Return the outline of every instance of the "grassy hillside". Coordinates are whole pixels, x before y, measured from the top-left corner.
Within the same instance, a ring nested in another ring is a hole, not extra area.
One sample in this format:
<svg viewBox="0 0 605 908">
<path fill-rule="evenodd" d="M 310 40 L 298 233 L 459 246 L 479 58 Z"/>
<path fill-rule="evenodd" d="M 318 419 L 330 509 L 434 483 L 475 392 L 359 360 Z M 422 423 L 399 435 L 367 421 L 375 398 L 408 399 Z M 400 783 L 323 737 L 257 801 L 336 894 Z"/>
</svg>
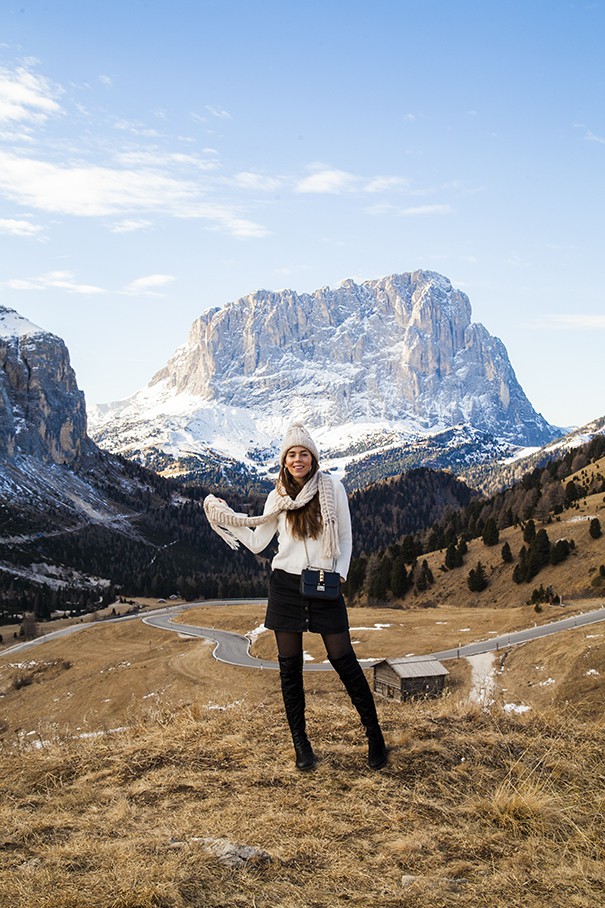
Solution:
<svg viewBox="0 0 605 908">
<path fill-rule="evenodd" d="M 558 540 L 571 540 L 574 546 L 567 559 L 556 565 L 546 564 L 529 582 L 513 583 L 513 572 L 524 545 L 524 524 L 500 529 L 498 544 L 486 546 L 481 538 L 469 539 L 462 566 L 445 569 L 446 548 L 438 549 L 418 556 L 414 575 L 418 578 L 421 562 L 426 561 L 433 578 L 422 591 L 413 585 L 404 596 L 396 596 L 388 589 L 374 602 L 404 608 L 420 606 L 431 607 L 449 604 L 472 606 L 519 607 L 529 602 L 535 588 L 550 587 L 565 603 L 580 598 L 601 597 L 605 590 L 605 577 L 600 569 L 605 563 L 605 495 L 600 492 L 578 500 L 555 516 L 550 515 L 545 522 L 535 521 L 536 530 L 545 529 L 552 547 Z M 386 566 L 386 576 L 391 578 L 394 559 L 387 548 L 381 557 L 371 556 L 364 565 L 365 581 L 358 586 L 356 592 L 349 590 L 351 601 L 365 604 L 370 598 L 367 593 L 371 570 L 380 571 Z M 482 592 L 470 592 L 467 583 L 469 572 L 480 562 L 485 570 L 488 584 Z M 590 535 L 590 523 L 595 517 L 600 521 L 604 533 L 596 539 Z M 509 544 L 512 556 L 510 564 L 503 560 L 502 549 L 505 543 Z M 356 567 L 354 563 L 350 577 L 356 577 Z"/>
<path fill-rule="evenodd" d="M 208 644 L 153 629 L 136 622 L 98 627 L 39 647 L 18 658 L 0 660 L 4 723 L 0 754 L 0 888 L 3 908 L 167 908 L 245 906 L 292 908 L 381 905 L 390 908 L 590 906 L 599 905 L 605 885 L 605 757 L 603 751 L 602 677 L 605 672 L 605 624 L 572 631 L 497 655 L 493 706 L 484 710 L 469 701 L 471 674 L 466 660 L 447 662 L 451 685 L 442 700 L 407 703 L 379 701 L 378 708 L 391 750 L 389 768 L 376 774 L 367 769 L 359 724 L 333 672 L 306 674 L 309 730 L 321 762 L 309 776 L 295 772 L 275 672 L 242 670 L 215 662 Z M 427 651 L 436 638 L 446 644 L 466 627 L 465 643 L 503 626 L 522 627 L 530 610 L 440 608 L 436 610 L 351 610 L 354 628 L 392 623 L 390 628 L 353 631 L 359 655 L 376 655 L 379 649 Z M 185 620 L 248 632 L 258 626 L 263 609 L 253 605 L 227 609 L 193 609 Z M 211 841 L 223 840 L 264 850 L 239 869 L 223 865 Z M 321 659 L 317 643 L 308 635 L 308 649 Z M 10 680 L 28 675 L 32 682 L 16 687 Z M 505 708 L 522 704 L 531 707 L 524 715 Z"/>
<path fill-rule="evenodd" d="M 392 748 L 389 769 L 376 775 L 365 768 L 360 736 L 348 705 L 328 677 L 314 681 L 308 720 L 321 760 L 316 772 L 305 777 L 294 770 L 275 685 L 262 696 L 247 693 L 226 710 L 206 710 L 197 703 L 177 712 L 162 710 L 133 722 L 125 732 L 84 740 L 72 740 L 33 751 L 2 755 L 2 866 L 0 880 L 5 908 L 116 908 L 161 908 L 245 906 L 394 906 L 585 906 L 597 904 L 605 886 L 602 723 L 580 724 L 568 713 L 533 713 L 528 719 L 485 712 L 447 699 L 437 704 L 380 704 L 385 730 Z M 238 870 L 224 866 L 201 839 L 221 839 L 256 847 L 268 853 Z"/>
</svg>

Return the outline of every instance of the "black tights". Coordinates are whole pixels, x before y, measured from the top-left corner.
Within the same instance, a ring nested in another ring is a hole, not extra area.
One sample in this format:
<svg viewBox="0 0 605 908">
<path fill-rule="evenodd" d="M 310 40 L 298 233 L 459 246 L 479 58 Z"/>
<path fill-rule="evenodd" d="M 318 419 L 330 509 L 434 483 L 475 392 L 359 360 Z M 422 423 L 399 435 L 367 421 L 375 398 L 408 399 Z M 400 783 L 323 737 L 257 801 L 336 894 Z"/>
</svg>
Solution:
<svg viewBox="0 0 605 908">
<path fill-rule="evenodd" d="M 336 659 L 340 658 L 353 649 L 352 646 L 349 631 L 347 630 L 341 633 L 321 634 L 326 650 L 327 654 L 330 659 Z M 291 632 L 275 631 L 276 638 L 279 656 L 284 657 L 293 657 L 302 654 L 303 649 L 302 642 L 303 632 Z"/>
</svg>

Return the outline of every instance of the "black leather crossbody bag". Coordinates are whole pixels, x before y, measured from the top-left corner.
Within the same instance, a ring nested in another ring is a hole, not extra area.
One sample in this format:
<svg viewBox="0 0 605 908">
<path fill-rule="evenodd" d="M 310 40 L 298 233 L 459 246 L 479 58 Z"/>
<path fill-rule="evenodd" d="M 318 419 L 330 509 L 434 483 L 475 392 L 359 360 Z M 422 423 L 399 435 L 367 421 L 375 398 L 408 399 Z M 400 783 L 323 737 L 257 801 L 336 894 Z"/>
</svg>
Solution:
<svg viewBox="0 0 605 908">
<path fill-rule="evenodd" d="M 306 598 L 334 600 L 338 598 L 340 594 L 340 576 L 338 572 L 308 566 L 301 572 L 300 589 L 302 596 Z M 305 541 L 305 550 L 307 558 L 307 565 L 309 560 Z"/>
</svg>

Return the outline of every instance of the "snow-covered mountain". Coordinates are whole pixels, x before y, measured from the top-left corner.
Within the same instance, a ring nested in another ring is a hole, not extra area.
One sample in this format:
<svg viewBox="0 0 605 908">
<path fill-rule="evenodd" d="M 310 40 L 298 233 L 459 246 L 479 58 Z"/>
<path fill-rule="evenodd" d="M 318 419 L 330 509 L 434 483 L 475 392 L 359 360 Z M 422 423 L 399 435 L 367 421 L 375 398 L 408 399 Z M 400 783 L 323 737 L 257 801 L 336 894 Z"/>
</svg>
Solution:
<svg viewBox="0 0 605 908">
<path fill-rule="evenodd" d="M 98 449 L 86 432 L 84 394 L 79 390 L 64 341 L 28 321 L 13 310 L 0 307 L 0 624 L 20 621 L 26 610 L 45 620 L 56 609 L 79 613 L 112 602 L 116 585 L 124 594 L 163 597 L 178 592 L 191 596 L 260 596 L 266 583 L 264 570 L 251 553 L 244 553 L 235 568 L 228 549 L 210 528 L 199 502 L 178 487 L 138 465 Z M 243 501 L 234 495 L 234 505 L 243 507 Z"/>
<path fill-rule="evenodd" d="M 84 395 L 78 388 L 74 371 L 71 367 L 68 351 L 62 339 L 33 324 L 14 310 L 0 306 L 0 455 L 11 458 L 21 453 L 34 455 L 45 462 L 58 464 L 73 463 L 90 444 L 86 431 L 86 413 Z"/>
<path fill-rule="evenodd" d="M 418 271 L 357 284 L 349 279 L 336 289 L 324 288 L 310 294 L 258 291 L 235 302 L 203 313 L 193 324 L 187 341 L 145 388 L 126 401 L 100 406 L 89 412 L 92 438 L 101 446 L 169 472 L 193 471 L 196 463 L 225 462 L 263 471 L 271 468 L 286 424 L 295 418 L 304 420 L 313 430 L 321 447 L 339 465 L 370 452 L 417 441 L 459 424 L 475 428 L 511 446 L 539 446 L 562 434 L 533 409 L 517 380 L 503 343 L 472 320 L 470 300 L 444 277 L 432 272 Z"/>
<path fill-rule="evenodd" d="M 511 456 L 499 456 L 490 461 L 478 462 L 469 462 L 457 473 L 465 482 L 487 495 L 491 495 L 514 484 L 537 468 L 542 468 L 551 461 L 561 459 L 569 452 L 591 441 L 595 436 L 605 434 L 605 417 L 600 417 L 537 449 L 533 448 L 520 449 Z"/>
</svg>

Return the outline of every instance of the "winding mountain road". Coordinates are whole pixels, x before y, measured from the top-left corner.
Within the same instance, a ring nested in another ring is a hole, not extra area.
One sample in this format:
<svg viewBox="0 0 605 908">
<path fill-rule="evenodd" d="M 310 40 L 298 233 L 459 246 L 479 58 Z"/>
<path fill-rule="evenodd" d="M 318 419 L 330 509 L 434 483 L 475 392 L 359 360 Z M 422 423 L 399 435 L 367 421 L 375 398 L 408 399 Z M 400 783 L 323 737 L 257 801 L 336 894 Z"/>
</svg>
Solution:
<svg viewBox="0 0 605 908">
<path fill-rule="evenodd" d="M 425 655 L 427 660 L 438 659 L 442 661 L 495 651 L 571 629 L 605 621 L 605 608 L 555 621 L 542 626 L 538 626 L 477 642 Z M 238 634 L 206 627 L 200 627 L 175 623 L 167 615 L 143 617 L 144 624 L 162 629 L 205 638 L 216 643 L 213 653 L 216 660 L 243 667 L 261 669 L 278 670 L 278 663 L 273 661 L 258 659 L 249 654 L 250 642 L 248 637 Z M 324 663 L 306 663 L 304 667 L 305 671 L 331 671 L 332 667 L 330 662 Z M 365 668 L 373 667 L 380 659 L 360 660 Z M 413 661 L 418 662 L 420 657 L 415 656 Z M 209 605 L 227 603 L 203 603 Z"/>
<path fill-rule="evenodd" d="M 35 639 L 17 644 L 0 652 L 0 656 L 13 656 L 54 639 L 63 637 L 87 628 L 102 627 L 107 624 L 139 619 L 149 626 L 163 630 L 206 639 L 216 644 L 213 651 L 214 659 L 235 666 L 264 670 L 278 670 L 278 663 L 270 660 L 258 659 L 249 653 L 251 642 L 247 636 L 210 627 L 201 627 L 180 623 L 174 620 L 175 616 L 198 606 L 222 608 L 234 605 L 250 603 L 249 599 L 236 600 L 218 600 L 163 607 L 145 615 L 135 614 L 68 626 Z M 562 619 L 547 624 L 436 652 L 426 654 L 426 659 L 438 659 L 442 661 L 496 651 L 567 630 L 586 626 L 605 621 L 605 607 L 596 610 Z M 333 671 L 329 662 L 304 664 L 305 671 Z M 359 660 L 366 669 L 375 665 L 380 659 Z M 266 600 L 253 600 L 261 605 Z M 423 657 L 414 656 L 415 663 Z"/>
</svg>

